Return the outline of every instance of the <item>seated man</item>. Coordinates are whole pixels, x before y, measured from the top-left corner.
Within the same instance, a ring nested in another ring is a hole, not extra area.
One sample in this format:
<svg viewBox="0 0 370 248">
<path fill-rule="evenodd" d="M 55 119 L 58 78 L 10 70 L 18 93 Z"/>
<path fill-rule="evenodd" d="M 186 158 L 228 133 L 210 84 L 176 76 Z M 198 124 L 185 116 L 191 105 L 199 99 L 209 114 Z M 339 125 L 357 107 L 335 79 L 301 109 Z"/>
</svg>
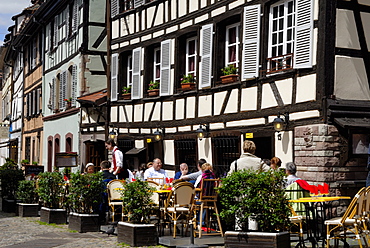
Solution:
<svg viewBox="0 0 370 248">
<path fill-rule="evenodd" d="M 189 174 L 188 167 L 189 166 L 185 163 L 181 163 L 179 167 L 180 167 L 180 171 L 176 172 L 174 178 L 174 180 L 180 179 L 181 176 L 184 176 Z"/>
<path fill-rule="evenodd" d="M 197 172 L 191 173 L 186 175 L 182 175 L 179 179 L 184 181 L 188 181 L 194 184 L 199 176 L 202 175 L 202 170 L 201 168 L 204 163 L 206 163 L 206 160 L 204 159 L 199 159 L 197 166 L 198 170 Z"/>
<path fill-rule="evenodd" d="M 160 159 L 159 158 L 155 158 L 153 161 L 153 166 L 148 169 L 144 172 L 144 180 L 146 180 L 149 178 L 167 178 L 168 176 L 165 170 L 160 167 L 162 167 L 162 163 Z M 158 180 L 157 183 L 163 184 L 164 182 L 164 180 Z"/>
</svg>

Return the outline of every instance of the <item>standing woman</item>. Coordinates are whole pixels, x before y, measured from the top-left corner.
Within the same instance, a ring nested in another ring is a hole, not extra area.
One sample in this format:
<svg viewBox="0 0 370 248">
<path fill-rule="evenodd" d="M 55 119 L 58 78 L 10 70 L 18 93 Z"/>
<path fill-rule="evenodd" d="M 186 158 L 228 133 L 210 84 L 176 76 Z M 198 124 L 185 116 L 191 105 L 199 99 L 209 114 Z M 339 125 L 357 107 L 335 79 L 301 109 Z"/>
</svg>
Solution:
<svg viewBox="0 0 370 248">
<path fill-rule="evenodd" d="M 112 163 L 110 171 L 111 172 L 115 175 L 116 175 L 118 179 L 124 179 L 129 178 L 129 174 L 127 169 L 128 169 L 127 165 L 124 165 L 123 162 L 123 154 L 118 148 L 115 143 L 113 139 L 108 139 L 105 143 L 105 145 L 106 149 L 112 151 Z"/>
<path fill-rule="evenodd" d="M 281 160 L 277 157 L 273 157 L 271 160 L 271 162 L 270 167 L 275 170 L 279 169 L 281 165 Z"/>
</svg>

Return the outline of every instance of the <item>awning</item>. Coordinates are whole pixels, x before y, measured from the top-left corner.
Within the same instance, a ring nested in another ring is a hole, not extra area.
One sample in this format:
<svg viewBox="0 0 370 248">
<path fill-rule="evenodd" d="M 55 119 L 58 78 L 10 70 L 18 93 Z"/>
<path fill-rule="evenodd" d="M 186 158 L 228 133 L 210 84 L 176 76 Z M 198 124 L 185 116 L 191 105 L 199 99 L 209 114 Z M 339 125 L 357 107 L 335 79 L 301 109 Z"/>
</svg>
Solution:
<svg viewBox="0 0 370 248">
<path fill-rule="evenodd" d="M 133 148 L 126 152 L 125 154 L 128 155 L 134 155 L 140 153 L 140 152 L 145 150 L 146 148 L 147 147 L 143 147 L 141 148 Z"/>
<path fill-rule="evenodd" d="M 82 104 L 96 105 L 98 106 L 103 104 L 106 103 L 107 99 L 107 90 L 103 90 L 101 91 L 85 95 L 82 96 L 77 98 L 77 101 L 81 103 Z"/>
<path fill-rule="evenodd" d="M 346 118 L 334 118 L 334 122 L 340 125 L 341 127 L 346 128 L 354 127 L 359 128 L 370 128 L 370 119 L 366 118 L 350 118 L 344 117 Z"/>
</svg>

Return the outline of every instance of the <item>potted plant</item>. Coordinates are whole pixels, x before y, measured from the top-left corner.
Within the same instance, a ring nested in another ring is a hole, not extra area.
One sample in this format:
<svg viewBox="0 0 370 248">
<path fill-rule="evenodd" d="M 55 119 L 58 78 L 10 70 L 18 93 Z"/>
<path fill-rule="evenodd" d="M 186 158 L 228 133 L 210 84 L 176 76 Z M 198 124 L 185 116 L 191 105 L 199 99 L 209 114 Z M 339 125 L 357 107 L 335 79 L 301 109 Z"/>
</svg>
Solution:
<svg viewBox="0 0 370 248">
<path fill-rule="evenodd" d="M 181 79 L 181 89 L 184 91 L 189 90 L 193 90 L 195 87 L 195 77 L 191 74 L 187 74 L 189 75 L 184 75 Z"/>
<path fill-rule="evenodd" d="M 2 201 L 2 210 L 5 212 L 16 212 L 16 191 L 18 187 L 19 182 L 25 179 L 23 171 L 18 166 L 12 159 L 7 158 L 5 163 L 0 168 L 1 191 Z"/>
<path fill-rule="evenodd" d="M 228 224 L 235 222 L 235 226 L 239 227 L 240 231 L 227 231 L 225 234 L 225 247 L 229 247 L 231 243 L 239 247 L 257 247 L 259 240 L 263 240 L 265 247 L 290 247 L 290 237 L 288 232 L 290 224 L 289 218 L 290 212 L 288 201 L 285 195 L 284 182 L 284 172 L 274 170 L 270 170 L 266 172 L 260 172 L 241 170 L 233 173 L 222 180 L 222 184 L 219 190 L 219 194 L 223 208 L 220 214 L 221 218 Z M 256 221 L 258 226 L 257 231 L 250 232 L 251 228 L 248 224 L 249 220 Z"/>
<path fill-rule="evenodd" d="M 139 179 L 133 182 L 122 185 L 121 195 L 124 203 L 123 212 L 128 218 L 128 222 L 118 222 L 118 241 L 119 243 L 123 242 L 132 246 L 146 246 L 157 245 L 157 236 L 156 227 L 154 224 L 150 224 L 150 214 L 153 210 L 152 200 L 151 197 L 155 189 L 149 186 L 148 182 Z"/>
<path fill-rule="evenodd" d="M 66 213 L 66 209 L 63 209 L 63 200 L 65 196 L 65 184 L 63 174 L 57 171 L 53 172 L 43 172 L 38 175 L 37 186 L 37 192 L 39 196 L 41 202 L 43 206 L 40 211 L 40 221 L 48 223 L 65 224 L 67 215 Z"/>
<path fill-rule="evenodd" d="M 127 86 L 129 87 L 124 86 L 122 89 L 122 95 L 124 100 L 130 100 L 131 98 L 131 86 Z"/>
<path fill-rule="evenodd" d="M 72 101 L 72 97 L 70 97 L 63 100 L 66 102 L 66 110 L 71 108 Z"/>
<path fill-rule="evenodd" d="M 149 86 L 148 89 L 148 96 L 157 96 L 159 95 L 159 91 L 160 83 L 157 81 L 149 81 L 151 82 L 147 85 Z"/>
<path fill-rule="evenodd" d="M 28 165 L 29 164 L 29 160 L 27 159 L 23 159 L 22 161 L 21 159 L 21 164 L 24 165 Z"/>
<path fill-rule="evenodd" d="M 39 208 L 38 199 L 38 195 L 36 191 L 36 184 L 34 180 L 23 180 L 19 182 L 19 183 L 16 195 L 17 195 L 17 200 L 19 200 L 18 207 L 18 212 L 20 217 L 37 217 L 38 215 L 38 206 Z"/>
<path fill-rule="evenodd" d="M 104 191 L 102 172 L 96 172 L 98 173 L 88 174 L 72 173 L 69 183 L 69 196 L 68 201 L 70 209 L 69 220 L 69 224 L 68 228 L 80 232 L 97 232 L 100 230 L 99 219 L 99 212 L 98 212 L 100 204 L 102 201 L 102 195 Z"/>
<path fill-rule="evenodd" d="M 234 82 L 238 81 L 239 76 L 237 73 L 238 68 L 233 64 L 230 64 L 221 69 L 221 71 L 223 74 L 224 75 L 219 78 L 221 78 L 221 82 L 225 84 Z"/>
</svg>

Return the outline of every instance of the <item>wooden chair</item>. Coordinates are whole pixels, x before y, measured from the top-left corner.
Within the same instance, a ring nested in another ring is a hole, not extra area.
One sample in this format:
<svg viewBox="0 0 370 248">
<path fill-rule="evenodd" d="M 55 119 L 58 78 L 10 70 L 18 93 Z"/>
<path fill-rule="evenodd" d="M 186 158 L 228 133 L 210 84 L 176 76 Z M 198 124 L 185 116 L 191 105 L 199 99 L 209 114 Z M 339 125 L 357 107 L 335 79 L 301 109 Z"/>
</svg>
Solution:
<svg viewBox="0 0 370 248">
<path fill-rule="evenodd" d="M 193 209 L 198 212 L 199 220 L 198 231 L 196 231 L 199 235 L 199 239 L 204 235 L 221 235 L 223 238 L 223 233 L 220 219 L 217 207 L 218 194 L 216 189 L 220 183 L 220 179 L 202 179 L 201 184 L 201 188 L 198 199 L 196 198 L 193 205 Z M 210 228 L 210 220 L 211 218 L 210 211 L 215 211 L 215 216 L 217 220 L 218 230 L 214 228 L 214 230 Z M 205 221 L 206 227 L 206 233 L 202 235 L 203 225 L 203 221 Z M 206 211 L 206 216 L 205 220 L 203 220 L 203 211 Z"/>
<path fill-rule="evenodd" d="M 294 226 L 295 227 L 298 227 L 299 231 L 298 230 L 299 244 L 300 246 L 302 243 L 304 248 L 304 237 L 303 226 L 303 222 L 306 218 L 306 217 L 302 215 L 298 215 L 295 211 L 291 205 L 289 205 L 289 206 L 291 210 L 291 214 L 292 214 L 289 218 L 290 222 L 293 224 L 290 228 L 290 233 L 293 234 L 297 234 L 297 232 L 293 231 Z"/>
<path fill-rule="evenodd" d="M 358 217 L 356 217 L 363 208 L 363 201 L 365 193 L 365 186 L 358 191 L 358 192 L 353 198 L 342 217 L 338 217 L 330 219 L 325 221 L 326 231 L 326 247 L 329 248 L 331 239 L 338 240 L 340 239 L 345 241 L 349 234 L 350 235 L 357 240 L 360 248 L 363 248 L 362 243 L 360 237 L 361 228 L 361 224 L 359 221 Z"/>
<path fill-rule="evenodd" d="M 118 210 L 120 210 L 122 214 L 123 212 L 123 202 L 121 198 L 121 195 L 120 190 L 124 187 L 125 183 L 125 181 L 116 179 L 109 182 L 108 182 L 107 186 L 108 200 L 108 204 L 112 218 L 112 222 L 114 222 L 115 215 Z"/>
<path fill-rule="evenodd" d="M 165 183 L 165 178 L 163 177 L 161 178 L 147 178 L 147 181 L 153 181 L 159 184 L 160 185 L 164 185 Z"/>
<path fill-rule="evenodd" d="M 173 224 L 174 227 L 173 232 L 173 238 L 176 238 L 177 224 L 180 219 L 185 220 L 185 224 L 188 224 L 192 217 L 192 207 L 194 199 L 195 192 L 193 184 L 188 182 L 181 182 L 174 185 L 170 194 L 163 209 L 164 214 L 168 216 Z M 184 224 L 184 222 L 181 223 Z"/>
</svg>

